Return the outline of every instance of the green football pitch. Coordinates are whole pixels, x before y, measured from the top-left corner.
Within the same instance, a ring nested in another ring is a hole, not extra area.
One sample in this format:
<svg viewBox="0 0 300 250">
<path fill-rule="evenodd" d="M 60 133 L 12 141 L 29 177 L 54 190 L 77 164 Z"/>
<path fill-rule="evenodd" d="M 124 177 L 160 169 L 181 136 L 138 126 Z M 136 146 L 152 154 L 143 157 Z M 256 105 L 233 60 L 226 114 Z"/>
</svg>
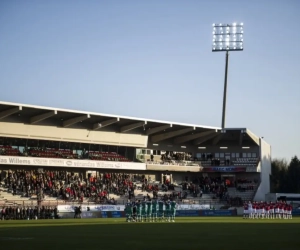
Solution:
<svg viewBox="0 0 300 250">
<path fill-rule="evenodd" d="M 222 249 L 239 250 L 276 249 L 285 250 L 300 249 L 300 217 L 289 220 L 245 220 L 239 217 L 212 217 L 182 218 L 176 218 L 176 223 L 169 222 L 145 223 L 127 223 L 122 219 L 77 219 L 55 220 L 19 221 L 0 221 L 0 243 L 1 249 L 14 250 L 20 249 L 25 250 L 41 249 L 43 250 L 47 249 L 56 250 L 61 249 L 65 250 L 70 249 L 85 249 L 89 250 L 96 249 L 111 250 L 109 249 L 156 250 L 163 249 L 184 250 L 213 249 L 224 250 Z"/>
</svg>

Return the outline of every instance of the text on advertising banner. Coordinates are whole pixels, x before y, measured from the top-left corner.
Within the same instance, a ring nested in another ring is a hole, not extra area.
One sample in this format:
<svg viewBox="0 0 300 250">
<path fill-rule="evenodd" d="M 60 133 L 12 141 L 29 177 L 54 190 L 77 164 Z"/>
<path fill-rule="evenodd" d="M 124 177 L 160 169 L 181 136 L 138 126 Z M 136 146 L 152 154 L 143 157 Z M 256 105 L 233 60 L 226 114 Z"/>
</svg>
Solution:
<svg viewBox="0 0 300 250">
<path fill-rule="evenodd" d="M 60 159 L 43 158 L 27 157 L 4 156 L 0 155 L 0 165 L 12 165 L 35 166 L 44 166 L 65 167 L 97 169 L 110 169 L 131 170 L 146 170 L 146 163 L 125 162 L 103 161 L 92 160 Z"/>
</svg>

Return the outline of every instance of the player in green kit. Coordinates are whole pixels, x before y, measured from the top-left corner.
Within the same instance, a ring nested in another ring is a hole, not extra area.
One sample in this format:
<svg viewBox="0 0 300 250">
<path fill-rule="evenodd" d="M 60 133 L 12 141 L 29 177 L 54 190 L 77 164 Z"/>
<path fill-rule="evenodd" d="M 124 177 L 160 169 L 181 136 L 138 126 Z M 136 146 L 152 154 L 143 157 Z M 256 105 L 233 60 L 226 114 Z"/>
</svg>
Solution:
<svg viewBox="0 0 300 250">
<path fill-rule="evenodd" d="M 150 223 L 152 219 L 152 202 L 150 198 L 147 202 L 147 218 Z"/>
<path fill-rule="evenodd" d="M 126 222 L 130 222 L 132 218 L 132 205 L 130 201 L 129 199 L 125 206 Z"/>
<path fill-rule="evenodd" d="M 170 222 L 170 217 L 171 207 L 170 200 L 168 200 L 167 202 L 166 200 L 165 207 L 165 217 L 166 221 Z"/>
<path fill-rule="evenodd" d="M 175 222 L 176 210 L 176 205 L 177 205 L 175 200 L 172 200 L 170 206 L 171 204 L 171 212 L 170 210 L 171 220 L 173 222 Z"/>
<path fill-rule="evenodd" d="M 164 217 L 164 202 L 163 200 L 159 200 L 158 202 L 158 206 L 159 208 L 158 213 L 159 221 L 162 221 Z"/>
<path fill-rule="evenodd" d="M 136 202 L 137 210 L 137 221 L 142 221 L 142 205 L 139 199 L 137 203 Z"/>
<path fill-rule="evenodd" d="M 158 204 L 157 199 L 153 199 L 155 200 L 152 200 L 152 221 L 156 221 L 155 222 L 157 221 Z"/>
<path fill-rule="evenodd" d="M 142 220 L 141 221 L 143 222 L 145 218 L 145 222 L 146 221 L 147 215 L 147 204 L 145 200 L 143 201 L 142 202 L 142 217 L 141 215 Z"/>
</svg>

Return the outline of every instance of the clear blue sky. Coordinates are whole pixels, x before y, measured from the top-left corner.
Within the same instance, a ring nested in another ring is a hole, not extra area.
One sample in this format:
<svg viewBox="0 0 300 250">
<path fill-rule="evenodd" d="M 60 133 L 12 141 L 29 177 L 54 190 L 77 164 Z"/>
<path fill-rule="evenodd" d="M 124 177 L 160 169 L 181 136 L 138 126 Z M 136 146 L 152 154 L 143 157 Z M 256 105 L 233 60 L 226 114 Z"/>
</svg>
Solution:
<svg viewBox="0 0 300 250">
<path fill-rule="evenodd" d="M 227 119 L 227 127 L 247 127 L 272 145 L 273 157 L 283 157 L 289 159 L 294 155 L 300 156 L 300 40 L 300 0 L 240 1 L 159 0 L 143 1 L 139 0 L 89 1 L 66 0 L 30 1 L 0 0 L 0 100 L 23 103 L 139 117 L 214 126 L 221 126 L 221 116 L 225 60 L 225 53 L 211 53 L 212 23 L 220 23 L 243 22 L 245 31 L 245 51 L 231 53 L 229 65 Z"/>
</svg>

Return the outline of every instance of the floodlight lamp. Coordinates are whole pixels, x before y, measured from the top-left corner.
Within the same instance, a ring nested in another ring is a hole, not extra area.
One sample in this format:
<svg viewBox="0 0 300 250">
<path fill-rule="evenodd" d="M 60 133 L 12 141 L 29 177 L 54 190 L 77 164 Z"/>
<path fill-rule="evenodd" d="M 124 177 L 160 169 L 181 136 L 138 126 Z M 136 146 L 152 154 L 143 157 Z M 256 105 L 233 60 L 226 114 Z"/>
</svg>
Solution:
<svg viewBox="0 0 300 250">
<path fill-rule="evenodd" d="M 215 24 L 215 23 L 213 23 L 212 25 L 214 28 Z"/>
<path fill-rule="evenodd" d="M 228 51 L 232 50 L 235 51 L 242 50 L 241 47 L 243 47 L 243 28 L 241 27 L 241 23 L 239 23 L 235 22 L 235 23 L 228 24 L 224 23 L 216 24 L 213 25 L 213 40 L 212 45 L 211 47 L 213 52 L 221 51 Z"/>
<path fill-rule="evenodd" d="M 243 25 L 243 23 L 239 24 L 242 25 Z"/>
</svg>

